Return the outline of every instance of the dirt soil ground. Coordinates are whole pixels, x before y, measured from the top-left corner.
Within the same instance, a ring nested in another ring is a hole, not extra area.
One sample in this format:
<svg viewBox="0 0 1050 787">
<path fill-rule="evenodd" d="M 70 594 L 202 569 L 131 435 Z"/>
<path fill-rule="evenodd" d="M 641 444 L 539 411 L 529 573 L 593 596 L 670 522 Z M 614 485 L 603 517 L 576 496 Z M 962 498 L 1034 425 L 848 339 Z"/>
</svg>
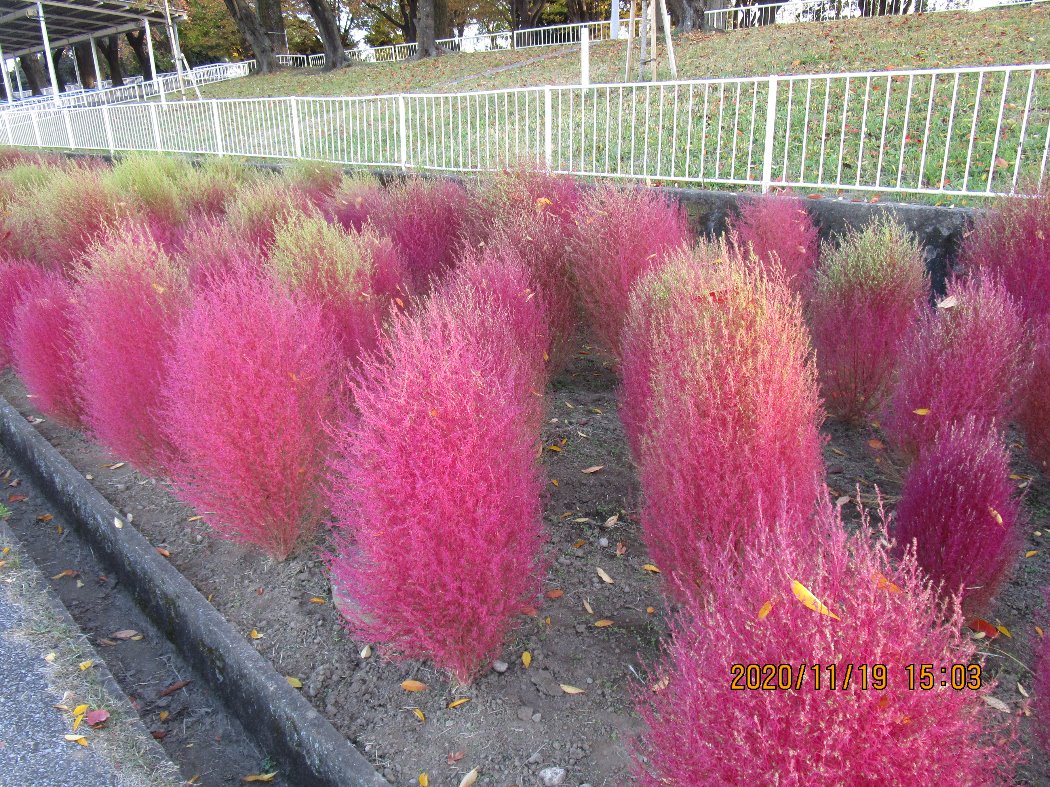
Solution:
<svg viewBox="0 0 1050 787">
<path fill-rule="evenodd" d="M 565 784 L 604 787 L 629 783 L 630 739 L 640 728 L 629 697 L 665 630 L 659 577 L 642 569 L 649 561 L 638 528 L 639 489 L 616 410 L 616 378 L 608 363 L 581 338 L 573 361 L 549 389 L 544 459 L 550 482 L 546 511 L 552 569 L 545 583 L 549 596 L 534 617 L 528 617 L 500 660 L 504 662 L 464 691 L 423 662 L 390 662 L 376 655 L 361 658 L 365 643 L 348 640 L 331 600 L 330 587 L 316 549 L 279 564 L 258 552 L 212 537 L 205 518 L 175 501 L 166 482 L 144 477 L 78 433 L 45 420 L 35 425 L 155 545 L 169 550 L 171 561 L 283 674 L 301 679 L 304 693 L 395 785 L 416 784 L 425 771 L 432 785 L 454 785 L 472 768 L 480 769 L 479 785 L 538 785 L 541 769 L 566 768 Z M 989 676 L 1000 680 L 996 693 L 1020 719 L 1023 742 L 1030 745 L 1035 720 L 1030 714 L 1032 649 L 1050 564 L 1050 483 L 1015 449 L 1017 483 L 1028 514 L 1024 550 L 1039 550 L 1031 559 L 1023 556 L 989 619 L 1008 628 L 1012 636 L 982 641 Z M 876 425 L 850 431 L 831 421 L 825 427 L 828 482 L 835 496 L 856 495 L 858 484 L 866 506 L 871 504 L 877 484 L 892 511 L 900 486 L 900 474 Z M 0 383 L 1 393 L 27 416 L 36 415 L 19 381 L 9 374 Z M 1050 784 L 1050 765 L 1031 755 L 1018 774 L 1018 783 Z M 399 684 L 410 677 L 428 684 L 427 692 L 407 694 Z M 581 694 L 565 694 L 561 683 L 585 689 Z M 450 710 L 447 705 L 460 697 L 471 700 Z M 850 502 L 846 514 L 857 517 L 856 503 Z M 532 655 L 527 669 L 521 657 L 526 650 Z M 596 627 L 598 620 L 612 620 L 612 626 Z"/>
</svg>

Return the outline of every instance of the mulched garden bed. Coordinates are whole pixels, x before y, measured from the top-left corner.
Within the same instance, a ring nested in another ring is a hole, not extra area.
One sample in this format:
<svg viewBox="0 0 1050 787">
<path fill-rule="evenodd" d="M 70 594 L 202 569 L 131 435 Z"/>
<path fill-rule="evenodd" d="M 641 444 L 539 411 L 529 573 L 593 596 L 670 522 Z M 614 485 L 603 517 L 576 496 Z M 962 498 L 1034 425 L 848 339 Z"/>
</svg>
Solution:
<svg viewBox="0 0 1050 787">
<path fill-rule="evenodd" d="M 282 674 L 300 679 L 305 696 L 395 784 L 417 784 L 425 771 L 432 785 L 454 784 L 475 767 L 481 774 L 477 784 L 538 785 L 543 769 L 564 768 L 566 785 L 623 785 L 629 781 L 630 738 L 641 729 L 630 699 L 666 630 L 659 576 L 643 568 L 649 561 L 638 527 L 639 489 L 616 410 L 616 378 L 606 360 L 581 338 L 571 364 L 549 388 L 543 459 L 550 481 L 545 511 L 551 568 L 545 584 L 547 597 L 534 616 L 526 616 L 498 665 L 467 688 L 457 687 L 426 663 L 388 661 L 378 652 L 362 658 L 366 643 L 350 641 L 342 626 L 319 553 L 324 543 L 279 564 L 258 551 L 214 538 L 203 516 L 175 501 L 166 482 L 143 476 L 77 432 L 42 419 L 35 427 L 127 517 L 211 602 Z M 987 658 L 986 677 L 1000 680 L 994 695 L 1019 717 L 1022 742 L 1031 747 L 1035 719 L 1029 712 L 1033 642 L 1050 565 L 1050 483 L 1015 449 L 1014 480 L 1023 493 L 1028 520 L 1021 558 L 988 619 L 1011 633 L 979 644 Z M 875 424 L 851 431 L 830 420 L 825 426 L 828 482 L 835 497 L 862 495 L 863 505 L 872 506 L 876 484 L 891 511 L 900 487 L 901 473 Z M 27 417 L 40 418 L 17 378 L 7 372 L 0 381 L 0 392 Z M 1050 784 L 1050 765 L 1032 754 L 1017 775 L 1019 783 Z M 409 693 L 399 685 L 408 678 L 424 682 L 426 691 Z M 856 502 L 845 503 L 847 517 L 857 518 Z M 450 709 L 448 705 L 461 697 L 471 700 Z M 562 685 L 585 690 L 568 695 Z"/>
</svg>

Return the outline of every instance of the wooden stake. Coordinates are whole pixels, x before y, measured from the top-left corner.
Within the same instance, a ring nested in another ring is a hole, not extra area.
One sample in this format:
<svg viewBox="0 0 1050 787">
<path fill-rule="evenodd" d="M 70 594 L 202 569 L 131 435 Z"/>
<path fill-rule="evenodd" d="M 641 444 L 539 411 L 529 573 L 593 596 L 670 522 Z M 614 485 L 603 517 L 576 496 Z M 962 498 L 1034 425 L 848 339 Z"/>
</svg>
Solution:
<svg viewBox="0 0 1050 787">
<path fill-rule="evenodd" d="M 671 72 L 673 79 L 677 79 L 677 68 L 671 33 L 671 21 L 665 0 L 660 0 L 664 27 L 664 32 L 665 44 Z"/>
<path fill-rule="evenodd" d="M 631 4 L 630 9 L 629 23 L 627 41 L 627 47 L 625 73 L 625 82 L 630 82 L 630 71 L 631 51 L 633 46 L 635 13 L 635 0 L 630 0 Z"/>
</svg>

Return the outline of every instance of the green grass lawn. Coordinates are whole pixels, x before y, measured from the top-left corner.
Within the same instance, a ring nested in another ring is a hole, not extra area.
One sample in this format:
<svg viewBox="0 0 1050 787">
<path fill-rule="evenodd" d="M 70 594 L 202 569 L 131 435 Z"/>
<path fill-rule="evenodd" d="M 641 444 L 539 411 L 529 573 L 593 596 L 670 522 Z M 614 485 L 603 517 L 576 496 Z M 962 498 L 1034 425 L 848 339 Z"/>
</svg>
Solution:
<svg viewBox="0 0 1050 787">
<path fill-rule="evenodd" d="M 867 70 L 1030 63 L 1050 60 L 1050 3 L 1004 9 L 771 26 L 723 33 L 697 33 L 675 38 L 680 79 Z M 205 97 L 312 96 L 349 96 L 407 92 L 455 92 L 550 84 L 575 84 L 579 82 L 579 47 L 545 47 L 499 52 L 446 55 L 431 61 L 355 65 L 327 74 L 314 70 L 286 69 L 275 75 L 250 77 L 213 85 L 201 90 Z M 591 46 L 591 78 L 593 82 L 621 82 L 624 78 L 624 42 L 604 42 Z"/>
</svg>

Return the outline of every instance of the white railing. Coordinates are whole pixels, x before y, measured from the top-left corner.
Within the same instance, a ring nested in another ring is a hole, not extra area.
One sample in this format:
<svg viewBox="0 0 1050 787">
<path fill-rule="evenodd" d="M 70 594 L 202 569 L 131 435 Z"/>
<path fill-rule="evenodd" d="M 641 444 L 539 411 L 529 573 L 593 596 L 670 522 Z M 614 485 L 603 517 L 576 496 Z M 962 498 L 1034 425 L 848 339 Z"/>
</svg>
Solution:
<svg viewBox="0 0 1050 787">
<path fill-rule="evenodd" d="M 455 172 L 488 171 L 530 161 L 560 173 L 702 185 L 726 185 L 766 189 L 779 185 L 805 189 L 982 196 L 1016 192 L 1044 182 L 1050 153 L 1050 64 L 1016 66 L 736 78 L 658 83 L 555 86 L 447 94 L 409 94 L 348 98 L 263 98 L 110 105 L 86 109 L 48 108 L 0 114 L 0 141 L 19 146 L 107 151 L 158 151 L 326 161 L 349 165 Z"/>
<path fill-rule="evenodd" d="M 864 16 L 884 16 L 954 11 L 975 11 L 991 8 L 1044 2 L 1048 0 L 791 0 L 762 3 L 758 0 L 748 0 L 734 6 L 705 11 L 705 22 L 709 27 L 719 30 L 743 29 L 773 24 L 786 24 L 804 22 L 816 22 L 856 18 Z"/>
<path fill-rule="evenodd" d="M 142 101 L 161 94 L 161 85 L 165 94 L 170 94 L 180 89 L 180 79 L 178 73 L 159 74 L 157 80 L 143 81 L 141 77 L 126 80 L 126 85 L 95 90 L 78 90 L 61 93 L 58 99 L 63 107 L 78 108 Z M 198 86 L 245 76 L 255 70 L 255 60 L 200 66 L 183 73 L 181 84 L 190 90 L 195 82 Z M 0 111 L 20 111 L 32 107 L 50 106 L 55 102 L 48 87 L 45 95 L 20 100 L 14 103 L 0 102 Z"/>
</svg>

